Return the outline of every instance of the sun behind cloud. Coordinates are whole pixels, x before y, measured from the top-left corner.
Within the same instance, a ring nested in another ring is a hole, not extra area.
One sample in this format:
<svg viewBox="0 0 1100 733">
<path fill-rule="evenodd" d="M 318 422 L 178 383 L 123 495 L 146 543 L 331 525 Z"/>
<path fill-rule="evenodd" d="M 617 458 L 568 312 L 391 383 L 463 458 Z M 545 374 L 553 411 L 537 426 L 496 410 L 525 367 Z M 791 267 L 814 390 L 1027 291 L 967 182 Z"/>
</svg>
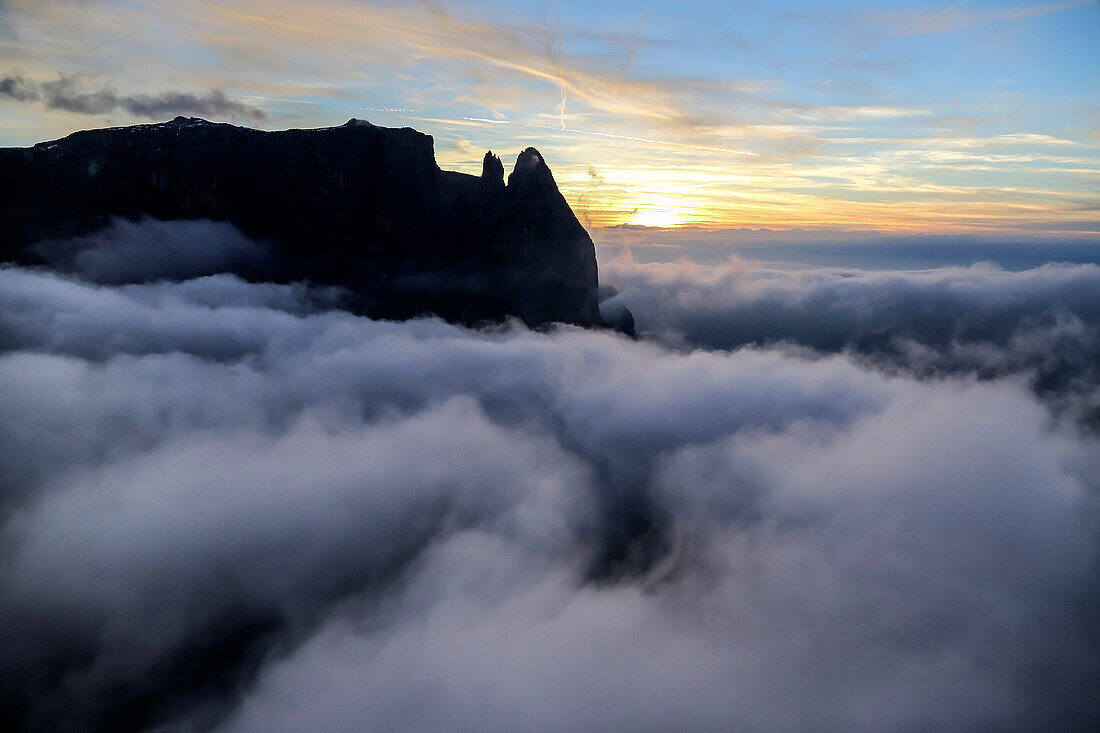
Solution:
<svg viewBox="0 0 1100 733">
<path fill-rule="evenodd" d="M 669 209 L 647 208 L 640 208 L 633 211 L 628 224 L 660 228 L 671 228 L 679 226 L 683 221 L 681 216 L 674 210 Z"/>
</svg>

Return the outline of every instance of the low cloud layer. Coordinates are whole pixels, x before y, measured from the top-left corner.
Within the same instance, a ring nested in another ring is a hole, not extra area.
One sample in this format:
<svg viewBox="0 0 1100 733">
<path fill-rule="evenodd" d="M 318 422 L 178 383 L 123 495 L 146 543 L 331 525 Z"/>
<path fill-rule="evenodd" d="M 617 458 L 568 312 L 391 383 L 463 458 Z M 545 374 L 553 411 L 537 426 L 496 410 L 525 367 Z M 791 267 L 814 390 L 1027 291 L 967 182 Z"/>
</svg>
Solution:
<svg viewBox="0 0 1100 733">
<path fill-rule="evenodd" d="M 47 241 L 34 246 L 31 250 L 53 269 L 75 275 L 94 283 L 115 285 L 167 279 L 180 280 L 226 272 L 251 272 L 260 278 L 270 266 L 269 246 L 246 237 L 229 223 L 204 220 L 164 222 L 149 218 L 133 221 L 116 217 L 101 231 L 82 237 L 61 241 Z"/>
<path fill-rule="evenodd" d="M 980 269 L 908 276 L 752 271 L 653 271 L 623 261 L 603 270 L 656 342 L 571 328 L 536 334 L 514 324 L 477 333 L 433 320 L 378 322 L 323 308 L 303 285 L 250 284 L 226 275 L 110 287 L 29 269 L 0 269 L 0 478 L 3 516 L 0 573 L 0 701 L 6 718 L 37 728 L 188 726 L 238 731 L 378 729 L 383 730 L 862 730 L 1086 727 L 1097 720 L 1094 691 L 1100 682 L 1096 523 L 1100 443 L 1037 400 L 1024 375 L 921 379 L 843 354 L 843 329 L 875 335 L 897 314 L 932 314 L 1007 350 L 1027 317 L 1043 327 L 1042 303 L 1056 299 L 1082 327 L 1093 325 L 1096 268 L 1009 274 Z M 728 351 L 682 347 L 745 344 L 767 322 L 775 335 L 816 349 L 762 345 Z M 943 354 L 960 334 L 910 327 Z M 811 310 L 823 336 L 792 332 Z M 701 326 L 708 321 L 733 329 L 723 342 Z"/>
<path fill-rule="evenodd" d="M 75 77 L 62 75 L 55 80 L 43 82 L 29 80 L 20 75 L 0 76 L 0 96 L 24 103 L 42 103 L 48 108 L 81 114 L 98 115 L 121 112 L 143 119 L 162 119 L 180 115 L 195 115 L 217 119 L 229 119 L 253 122 L 267 120 L 264 110 L 232 99 L 219 89 L 199 94 L 190 92 L 170 91 L 157 94 L 123 94 L 109 87 L 90 89 Z"/>
<path fill-rule="evenodd" d="M 918 271 L 869 271 L 846 268 L 777 268 L 734 258 L 716 266 L 685 262 L 641 264 L 627 254 L 602 265 L 601 278 L 616 285 L 618 295 L 604 303 L 608 311 L 626 306 L 634 313 L 639 331 L 677 348 L 734 349 L 744 345 L 785 344 L 824 353 L 844 353 L 886 371 L 923 377 L 972 375 L 988 379 L 1017 374 L 1029 379 L 1036 392 L 1100 427 L 1100 418 L 1100 265 L 1051 264 L 1020 272 L 1004 271 L 989 263 Z"/>
</svg>

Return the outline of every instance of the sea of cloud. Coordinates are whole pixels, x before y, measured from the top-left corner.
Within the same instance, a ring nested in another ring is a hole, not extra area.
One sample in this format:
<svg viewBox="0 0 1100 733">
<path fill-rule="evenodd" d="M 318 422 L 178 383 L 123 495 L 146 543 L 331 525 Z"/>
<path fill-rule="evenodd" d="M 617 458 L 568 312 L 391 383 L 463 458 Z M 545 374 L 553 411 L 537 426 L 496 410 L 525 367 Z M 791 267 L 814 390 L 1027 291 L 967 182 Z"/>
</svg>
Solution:
<svg viewBox="0 0 1100 733">
<path fill-rule="evenodd" d="M 685 260 L 667 263 L 639 263 L 625 252 L 602 266 L 602 275 L 618 292 L 603 305 L 608 310 L 627 307 L 634 313 L 642 332 L 675 349 L 736 349 L 743 346 L 795 345 L 819 354 L 843 353 L 858 361 L 885 371 L 922 377 L 970 375 L 986 379 L 1022 374 L 1041 398 L 1075 414 L 1079 420 L 1100 426 L 1100 264 L 1051 263 L 1023 271 L 1007 271 L 990 262 L 907 271 L 760 264 L 735 256 L 713 266 Z"/>
<path fill-rule="evenodd" d="M 1100 268 L 1082 264 L 1008 273 L 986 266 L 908 273 L 769 269 L 738 261 L 709 266 L 605 262 L 601 276 L 635 314 L 641 339 L 565 326 L 538 333 L 513 323 L 473 331 L 434 320 L 376 322 L 331 308 L 328 297 L 303 285 L 251 284 L 227 274 L 115 285 L 29 268 L 0 268 L 0 699 L 2 717 L 29 729 L 427 730 L 764 730 L 1064 729 L 1097 723 L 1100 668 L 1097 493 L 1100 489 L 1100 441 L 1093 426 Z"/>
</svg>

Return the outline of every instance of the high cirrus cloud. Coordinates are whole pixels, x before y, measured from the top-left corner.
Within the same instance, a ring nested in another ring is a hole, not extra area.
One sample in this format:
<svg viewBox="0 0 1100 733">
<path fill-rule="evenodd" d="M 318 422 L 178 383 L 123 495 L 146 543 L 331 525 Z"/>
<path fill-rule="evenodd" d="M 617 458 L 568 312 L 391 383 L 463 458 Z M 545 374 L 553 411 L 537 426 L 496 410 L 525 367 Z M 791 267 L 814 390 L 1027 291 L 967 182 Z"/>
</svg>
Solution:
<svg viewBox="0 0 1100 733">
<path fill-rule="evenodd" d="M 251 731 L 318 729 L 447 730 L 882 729 L 1085 726 L 1097 719 L 1092 693 L 1100 679 L 1095 603 L 1097 441 L 1058 420 L 1018 381 L 892 377 L 840 355 L 806 358 L 791 349 L 687 350 L 572 328 L 536 334 L 514 324 L 477 333 L 434 320 L 379 322 L 328 309 L 302 285 L 249 284 L 225 275 L 110 287 L 27 269 L 0 269 L 0 487 L 4 491 L 0 575 L 0 699 L 5 717 L 27 727 L 140 729 L 159 725 Z M 640 287 L 612 269 L 626 299 Z M 636 298 L 640 325 L 658 323 Z M 689 307 L 688 290 L 665 301 Z"/>
</svg>

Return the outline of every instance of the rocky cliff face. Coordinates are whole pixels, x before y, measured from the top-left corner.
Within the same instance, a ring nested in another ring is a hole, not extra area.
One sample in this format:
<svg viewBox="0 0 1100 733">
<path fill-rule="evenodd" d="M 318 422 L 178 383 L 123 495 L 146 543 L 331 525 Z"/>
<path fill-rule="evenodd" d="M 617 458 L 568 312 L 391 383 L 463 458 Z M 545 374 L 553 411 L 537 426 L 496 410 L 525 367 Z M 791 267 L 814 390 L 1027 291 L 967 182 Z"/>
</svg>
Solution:
<svg viewBox="0 0 1100 733">
<path fill-rule="evenodd" d="M 86 235 L 107 227 L 114 217 L 229 221 L 249 237 L 271 243 L 271 256 L 263 262 L 242 262 L 231 269 L 242 276 L 286 281 L 303 279 L 347 287 L 355 296 L 355 308 L 378 318 L 405 318 L 428 312 L 465 323 L 515 316 L 534 326 L 557 321 L 586 325 L 601 324 L 597 304 L 597 272 L 593 243 L 558 190 L 548 166 L 537 151 L 529 147 L 519 157 L 505 186 L 503 163 L 491 153 L 486 154 L 481 177 L 440 170 L 435 162 L 432 137 L 413 130 L 382 128 L 355 119 L 338 128 L 265 132 L 181 117 L 169 123 L 85 131 L 27 149 L 0 149 L 0 261 L 40 262 L 41 243 Z"/>
</svg>

